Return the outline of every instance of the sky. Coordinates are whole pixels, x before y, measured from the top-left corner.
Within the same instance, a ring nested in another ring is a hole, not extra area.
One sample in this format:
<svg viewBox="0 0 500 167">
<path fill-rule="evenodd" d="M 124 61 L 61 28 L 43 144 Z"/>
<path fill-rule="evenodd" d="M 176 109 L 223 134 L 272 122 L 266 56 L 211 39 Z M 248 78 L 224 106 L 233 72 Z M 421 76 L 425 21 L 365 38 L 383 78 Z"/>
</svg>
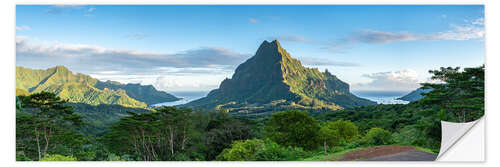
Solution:
<svg viewBox="0 0 500 167">
<path fill-rule="evenodd" d="M 475 67 L 485 63 L 484 32 L 484 5 L 349 5 L 317 6 L 312 5 L 298 6 L 265 6 L 251 5 L 247 6 L 215 5 L 204 6 L 190 5 L 183 6 L 173 5 L 16 5 L 16 65 L 37 69 L 44 69 L 58 65 L 64 65 L 74 72 L 88 74 L 103 81 L 110 80 L 126 83 L 140 83 L 144 85 L 154 85 L 157 89 L 169 92 L 190 91 L 207 91 L 217 88 L 222 80 L 231 77 L 236 67 L 255 54 L 258 47 L 265 40 L 279 40 L 282 46 L 295 58 L 299 59 L 303 65 L 329 71 L 345 82 L 349 83 L 352 91 L 410 91 L 419 87 L 419 83 L 431 81 L 428 71 L 450 66 Z"/>
</svg>

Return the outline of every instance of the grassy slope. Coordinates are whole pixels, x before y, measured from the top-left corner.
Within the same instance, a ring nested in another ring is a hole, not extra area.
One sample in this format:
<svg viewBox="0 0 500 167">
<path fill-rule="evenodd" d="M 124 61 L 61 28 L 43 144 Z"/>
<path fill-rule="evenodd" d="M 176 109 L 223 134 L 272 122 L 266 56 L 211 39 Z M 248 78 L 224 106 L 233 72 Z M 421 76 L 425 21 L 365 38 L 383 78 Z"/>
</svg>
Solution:
<svg viewBox="0 0 500 167">
<path fill-rule="evenodd" d="M 17 88 L 29 91 L 29 89 L 38 85 L 41 81 L 49 76 L 55 72 L 56 68 L 50 68 L 46 70 L 36 70 L 28 68 L 21 67 L 17 66 L 19 67 L 16 67 L 16 88 Z"/>
<path fill-rule="evenodd" d="M 28 91 L 21 89 L 16 88 L 16 96 L 28 96 L 30 93 Z"/>
<path fill-rule="evenodd" d="M 434 149 L 426 148 L 418 146 L 413 146 L 415 149 L 425 152 L 436 154 L 440 152 L 440 149 Z"/>
</svg>

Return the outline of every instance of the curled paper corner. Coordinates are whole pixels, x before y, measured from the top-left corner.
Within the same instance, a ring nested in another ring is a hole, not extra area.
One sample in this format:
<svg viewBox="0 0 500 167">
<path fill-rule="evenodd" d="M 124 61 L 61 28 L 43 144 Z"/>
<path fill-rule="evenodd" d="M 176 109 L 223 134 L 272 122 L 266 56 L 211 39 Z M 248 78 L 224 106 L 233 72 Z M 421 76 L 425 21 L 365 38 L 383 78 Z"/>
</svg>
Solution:
<svg viewBox="0 0 500 167">
<path fill-rule="evenodd" d="M 481 117 L 481 118 L 474 121 L 463 123 L 457 123 L 453 122 L 441 121 L 442 134 L 441 141 L 441 148 L 436 160 L 438 160 L 454 145 L 478 123 L 484 117 Z"/>
</svg>

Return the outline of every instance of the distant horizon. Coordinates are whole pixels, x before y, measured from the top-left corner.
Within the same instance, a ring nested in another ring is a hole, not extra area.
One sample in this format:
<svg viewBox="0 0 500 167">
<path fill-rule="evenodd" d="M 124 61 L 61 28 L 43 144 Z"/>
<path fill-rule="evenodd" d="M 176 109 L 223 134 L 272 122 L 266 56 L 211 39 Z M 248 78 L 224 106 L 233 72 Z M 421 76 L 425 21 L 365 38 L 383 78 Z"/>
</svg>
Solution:
<svg viewBox="0 0 500 167">
<path fill-rule="evenodd" d="M 87 74 L 102 81 L 110 80 L 122 83 L 138 83 L 144 85 L 153 85 L 156 89 L 168 92 L 206 92 L 218 88 L 221 81 L 226 78 L 231 78 L 235 68 L 253 55 L 262 41 L 277 39 L 293 58 L 300 60 L 304 66 L 318 68 L 322 73 L 326 69 L 343 81 L 349 83 L 352 92 L 368 91 L 391 92 L 409 92 L 418 88 L 420 83 L 430 81 L 428 71 L 442 67 L 476 67 L 484 64 L 484 5 L 378 5 L 374 6 L 358 5 L 297 6 L 271 5 L 228 6 L 136 5 L 80 5 L 76 6 L 56 5 L 16 5 L 16 65 L 36 69 L 45 69 L 59 65 L 63 65 L 76 73 Z"/>
<path fill-rule="evenodd" d="M 382 96 L 388 96 L 403 95 L 412 91 L 414 90 L 399 90 L 401 91 L 395 90 L 349 90 L 353 93 L 357 95 L 361 94 L 365 95 L 370 94 L 381 94 L 379 93 L 385 94 Z M 193 93 L 193 94 L 197 93 L 201 94 L 202 93 L 206 95 L 207 94 L 214 89 L 208 90 L 176 90 L 172 91 L 166 90 L 161 90 L 154 87 L 158 90 L 173 94 L 177 96 L 177 94 L 188 94 Z M 72 71 L 69 67 L 62 65 L 58 65 L 46 68 L 34 68 L 22 66 L 17 65 L 16 67 L 30 68 L 36 70 L 45 70 L 50 68 L 54 68 L 58 66 L 63 66 L 67 68 L 75 74 L 80 73 L 78 72 Z M 149 85 L 156 86 L 151 84 L 135 83 L 127 83 L 119 82 L 122 84 L 138 84 L 144 86 Z M 103 82 L 112 81 L 117 82 L 119 81 L 109 80 L 102 80 L 97 78 L 99 81 Z M 92 77 L 94 77 L 88 74 L 84 74 Z M 213 88 L 215 89 L 219 88 L 217 87 L 218 88 Z"/>
</svg>

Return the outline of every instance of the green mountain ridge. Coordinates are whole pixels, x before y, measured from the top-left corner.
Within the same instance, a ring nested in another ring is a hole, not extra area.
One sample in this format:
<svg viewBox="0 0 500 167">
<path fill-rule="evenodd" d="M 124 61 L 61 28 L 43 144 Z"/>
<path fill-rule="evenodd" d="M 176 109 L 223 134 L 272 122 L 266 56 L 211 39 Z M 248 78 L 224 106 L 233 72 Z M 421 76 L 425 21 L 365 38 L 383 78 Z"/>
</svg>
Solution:
<svg viewBox="0 0 500 167">
<path fill-rule="evenodd" d="M 94 86 L 99 89 L 111 89 L 116 91 L 117 90 L 126 90 L 127 95 L 137 100 L 145 102 L 148 105 L 156 104 L 158 103 L 176 101 L 181 99 L 174 96 L 165 92 L 156 90 L 152 85 L 148 85 L 132 84 L 133 83 L 126 84 L 122 84 L 118 82 L 107 80 L 109 81 L 103 82 L 97 82 Z"/>
<path fill-rule="evenodd" d="M 425 97 L 425 96 L 422 95 L 422 93 L 427 93 L 433 90 L 431 89 L 425 89 L 419 88 L 401 97 L 397 98 L 397 100 L 402 100 L 411 102 L 420 100 L 421 99 Z"/>
<path fill-rule="evenodd" d="M 151 86 L 143 86 L 135 84 L 128 86 L 130 84 L 122 84 L 114 82 L 103 82 L 84 74 L 79 73 L 75 74 L 65 67 L 63 66 L 58 66 L 44 70 L 37 70 L 18 66 L 16 69 L 16 89 L 25 90 L 31 93 L 35 93 L 45 91 L 56 93 L 60 97 L 74 103 L 84 103 L 93 105 L 106 104 L 116 104 L 128 107 L 134 107 L 145 108 L 150 104 L 154 104 L 159 100 L 163 102 L 179 100 L 174 96 L 164 92 L 158 91 Z M 150 97 L 157 98 L 154 100 L 150 100 Z"/>
<path fill-rule="evenodd" d="M 282 48 L 279 42 L 275 40 L 271 42 L 265 41 L 261 44 L 255 55 L 237 67 L 231 79 L 226 78 L 220 85 L 218 89 L 213 90 L 205 97 L 181 106 L 196 108 L 207 109 L 228 109 L 229 111 L 248 112 L 254 110 L 275 110 L 279 108 L 296 108 L 326 110 L 336 110 L 346 108 L 352 108 L 358 106 L 375 105 L 376 103 L 369 100 L 357 97 L 350 92 L 348 84 L 342 81 L 328 71 L 321 72 L 316 68 L 306 68 L 296 59 L 292 58 L 288 52 Z"/>
</svg>

